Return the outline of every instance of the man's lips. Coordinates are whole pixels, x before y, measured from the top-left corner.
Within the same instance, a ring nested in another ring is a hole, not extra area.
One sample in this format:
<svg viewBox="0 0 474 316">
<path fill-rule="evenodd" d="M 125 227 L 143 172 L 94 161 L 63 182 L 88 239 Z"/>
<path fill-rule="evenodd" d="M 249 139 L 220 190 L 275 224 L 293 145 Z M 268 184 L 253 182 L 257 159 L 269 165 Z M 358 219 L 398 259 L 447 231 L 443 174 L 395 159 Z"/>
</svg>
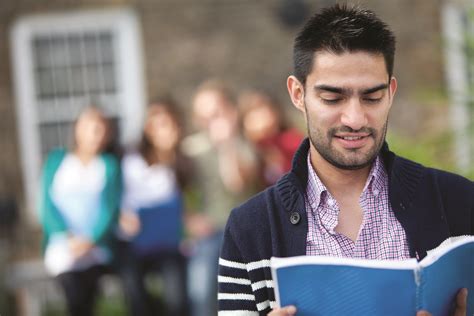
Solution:
<svg viewBox="0 0 474 316">
<path fill-rule="evenodd" d="M 344 148 L 351 149 L 363 147 L 367 142 L 371 134 L 367 133 L 340 133 L 333 136 L 336 138 L 336 139 Z"/>
</svg>

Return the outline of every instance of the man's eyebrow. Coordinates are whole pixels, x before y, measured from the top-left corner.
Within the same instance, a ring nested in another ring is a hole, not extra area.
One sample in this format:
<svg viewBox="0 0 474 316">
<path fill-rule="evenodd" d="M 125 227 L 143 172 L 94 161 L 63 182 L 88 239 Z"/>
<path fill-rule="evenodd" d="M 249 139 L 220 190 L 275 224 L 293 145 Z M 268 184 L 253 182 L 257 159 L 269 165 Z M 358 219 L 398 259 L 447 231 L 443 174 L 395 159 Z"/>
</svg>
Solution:
<svg viewBox="0 0 474 316">
<path fill-rule="evenodd" d="M 362 91 L 361 95 L 370 94 L 376 92 L 380 90 L 384 90 L 384 89 L 388 88 L 388 84 L 381 84 L 374 87 L 363 90 Z"/>
<path fill-rule="evenodd" d="M 325 91 L 333 93 L 342 94 L 348 94 L 349 90 L 344 88 L 336 87 L 323 84 L 321 85 L 316 85 L 314 88 L 315 90 L 320 91 Z"/>
<path fill-rule="evenodd" d="M 350 89 L 339 87 L 332 86 L 324 84 L 320 84 L 322 85 L 317 85 L 313 88 L 318 91 L 323 91 L 340 94 L 350 95 L 353 91 L 354 90 Z M 383 83 L 370 88 L 365 89 L 360 92 L 361 95 L 364 95 L 373 93 L 388 88 L 388 84 L 384 83 Z"/>
</svg>

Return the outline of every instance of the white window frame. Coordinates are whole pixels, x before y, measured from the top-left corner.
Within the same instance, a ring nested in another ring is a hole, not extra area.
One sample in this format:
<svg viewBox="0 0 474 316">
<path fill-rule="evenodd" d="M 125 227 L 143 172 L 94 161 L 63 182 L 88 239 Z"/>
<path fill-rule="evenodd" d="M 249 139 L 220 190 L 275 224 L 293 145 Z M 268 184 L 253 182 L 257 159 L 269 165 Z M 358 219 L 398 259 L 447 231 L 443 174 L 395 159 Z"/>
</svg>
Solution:
<svg viewBox="0 0 474 316">
<path fill-rule="evenodd" d="M 126 7 L 117 9 L 77 11 L 29 16 L 22 17 L 15 22 L 10 32 L 11 52 L 13 63 L 14 87 L 17 117 L 17 125 L 20 148 L 21 163 L 23 174 L 23 184 L 25 192 L 25 205 L 30 220 L 36 221 L 35 211 L 38 192 L 38 186 L 42 164 L 37 107 L 37 96 L 34 78 L 33 61 L 33 55 L 31 42 L 34 37 L 43 34 L 74 32 L 96 31 L 100 29 L 110 30 L 116 39 L 117 58 L 121 61 L 116 74 L 117 86 L 121 88 L 118 96 L 121 102 L 120 117 L 124 118 L 121 125 L 121 144 L 127 144 L 136 142 L 140 134 L 146 101 L 141 35 L 138 18 L 134 12 Z"/>
</svg>

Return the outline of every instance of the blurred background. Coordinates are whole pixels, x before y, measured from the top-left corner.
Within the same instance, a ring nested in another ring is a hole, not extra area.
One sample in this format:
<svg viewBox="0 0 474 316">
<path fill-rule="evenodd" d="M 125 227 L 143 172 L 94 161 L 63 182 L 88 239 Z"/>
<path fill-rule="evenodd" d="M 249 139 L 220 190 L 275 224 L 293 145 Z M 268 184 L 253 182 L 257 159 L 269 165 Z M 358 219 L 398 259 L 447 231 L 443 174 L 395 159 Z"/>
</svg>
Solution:
<svg viewBox="0 0 474 316">
<path fill-rule="evenodd" d="M 235 91 L 262 89 L 271 94 L 281 105 L 292 126 L 305 133 L 304 122 L 292 106 L 286 90 L 286 79 L 292 68 L 292 44 L 297 30 L 312 13 L 321 8 L 339 2 L 334 0 L 74 0 L 2 1 L 0 6 L 0 240 L 0 315 L 54 315 L 55 292 L 45 285 L 48 281 L 38 264 L 41 260 L 40 243 L 41 229 L 38 223 L 35 206 L 41 169 L 46 153 L 56 146 L 66 146 L 70 143 L 72 124 L 85 105 L 97 104 L 113 120 L 118 131 L 117 142 L 126 147 L 139 141 L 147 103 L 157 95 L 169 95 L 179 102 L 184 122 L 184 134 L 193 133 L 191 102 L 194 92 L 201 82 L 211 77 L 223 78 Z M 388 141 L 393 151 L 429 166 L 449 170 L 474 179 L 474 5 L 473 0 L 396 0 L 392 1 L 360 0 L 358 4 L 373 10 L 392 28 L 398 39 L 395 66 L 399 87 L 391 115 Z M 120 302 L 113 304 L 113 286 L 110 299 L 102 303 L 101 314 L 120 315 Z"/>
</svg>

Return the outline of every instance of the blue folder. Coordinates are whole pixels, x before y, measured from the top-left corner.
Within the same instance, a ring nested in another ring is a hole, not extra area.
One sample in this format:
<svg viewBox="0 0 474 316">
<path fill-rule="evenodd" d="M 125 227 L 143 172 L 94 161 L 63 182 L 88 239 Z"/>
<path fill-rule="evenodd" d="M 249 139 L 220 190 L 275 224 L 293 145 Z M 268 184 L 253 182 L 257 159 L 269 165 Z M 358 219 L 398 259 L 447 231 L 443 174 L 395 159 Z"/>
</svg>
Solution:
<svg viewBox="0 0 474 316">
<path fill-rule="evenodd" d="M 182 210 L 183 208 L 181 196 L 178 193 L 168 200 L 162 203 L 138 209 L 138 214 L 141 224 L 141 231 L 136 235 L 132 241 L 132 246 L 135 252 L 140 255 L 144 255 L 162 251 L 177 250 L 181 240 L 183 228 L 182 217 Z"/>
</svg>

